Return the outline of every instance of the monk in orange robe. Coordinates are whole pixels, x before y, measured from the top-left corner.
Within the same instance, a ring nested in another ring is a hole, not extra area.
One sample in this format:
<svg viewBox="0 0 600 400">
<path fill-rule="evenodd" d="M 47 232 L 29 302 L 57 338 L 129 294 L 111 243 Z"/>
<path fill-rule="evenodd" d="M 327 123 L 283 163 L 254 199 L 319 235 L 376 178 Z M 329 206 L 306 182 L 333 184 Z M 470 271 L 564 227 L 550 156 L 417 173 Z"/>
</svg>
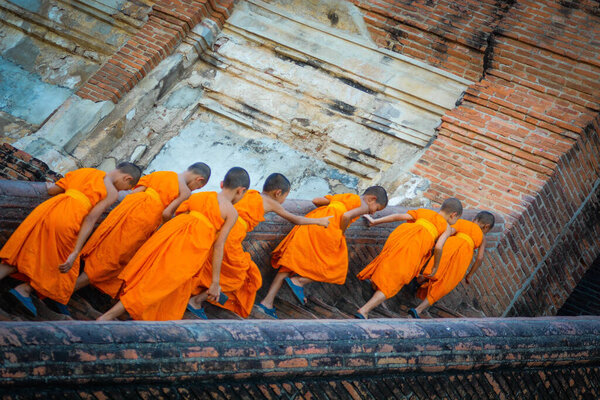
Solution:
<svg viewBox="0 0 600 400">
<path fill-rule="evenodd" d="M 485 235 L 493 228 L 495 221 L 493 214 L 486 211 L 479 212 L 472 222 L 461 218 L 452 226 L 456 233 L 448 238 L 444 246 L 438 270 L 433 279 L 425 279 L 417 291 L 417 297 L 423 300 L 418 307 L 409 309 L 409 314 L 416 319 L 426 309 L 453 290 L 464 277 L 467 283 L 480 266 L 484 259 L 486 242 Z M 432 275 L 434 260 L 430 259 L 423 272 L 424 276 Z M 469 273 L 465 276 L 471 262 L 476 249 L 478 249 L 476 259 Z"/>
<path fill-rule="evenodd" d="M 209 166 L 200 162 L 192 165 L 185 171 L 179 174 L 171 171 L 158 171 L 142 177 L 133 192 L 124 198 L 118 206 L 113 209 L 92 235 L 82 250 L 81 256 L 85 264 L 83 272 L 78 278 L 74 289 L 77 290 L 91 283 L 95 287 L 116 299 L 123 283 L 118 276 L 136 252 L 160 225 L 171 219 L 179 205 L 191 195 L 191 191 L 201 188 L 208 182 L 211 172 Z"/>
<path fill-rule="evenodd" d="M 14 232 L 0 252 L 0 280 L 16 271 L 25 282 L 10 290 L 10 294 L 33 316 L 37 316 L 37 311 L 30 297 L 33 290 L 54 302 L 54 306 L 64 313 L 68 313 L 66 306 L 74 287 L 79 271 L 79 255 L 98 218 L 115 201 L 119 190 L 128 190 L 135 185 L 141 174 L 139 167 L 130 163 L 120 163 L 114 171 L 106 173 L 97 169 L 85 168 L 70 172 L 54 184 L 47 184 L 48 195 L 54 196 L 36 207 Z"/>
<path fill-rule="evenodd" d="M 228 171 L 221 185 L 222 192 L 204 192 L 192 194 L 180 207 L 180 211 L 185 211 L 166 223 L 144 243 L 118 277 L 124 281 L 120 301 L 97 320 L 113 320 L 126 311 L 136 320 L 174 320 L 182 318 L 194 287 L 194 276 L 201 272 L 212 250 L 213 264 L 213 272 L 207 295 L 210 300 L 217 300 L 221 292 L 220 283 L 220 273 L 224 247 L 228 234 L 239 216 L 233 205 L 243 197 L 249 185 L 249 175 L 243 168 L 235 167 Z"/>
<path fill-rule="evenodd" d="M 312 225 L 302 226 L 295 226 L 272 253 L 272 266 L 279 270 L 271 285 L 267 294 L 258 306 L 266 313 L 275 318 L 273 302 L 284 281 L 287 283 L 300 303 L 305 305 L 304 286 L 314 281 L 338 284 L 344 284 L 348 268 L 348 254 L 345 236 L 345 232 L 348 226 L 360 216 L 368 213 L 372 214 L 385 208 L 387 204 L 387 193 L 381 186 L 374 186 L 367 189 L 362 196 L 351 194 L 328 195 L 323 198 L 316 198 L 312 201 L 318 208 L 308 213 L 305 217 L 314 218 L 332 216 L 330 224 L 327 228 Z"/>
<path fill-rule="evenodd" d="M 371 299 L 356 312 L 355 318 L 366 319 L 371 310 L 398 293 L 404 285 L 408 283 L 419 274 L 431 250 L 435 244 L 434 255 L 434 263 L 431 276 L 435 274 L 438 268 L 445 241 L 454 232 L 450 226 L 456 222 L 462 213 L 462 205 L 458 199 L 451 198 L 444 201 L 439 212 L 426 209 L 411 210 L 404 214 L 393 214 L 377 219 L 367 218 L 371 226 L 396 221 L 409 221 L 397 227 L 389 236 L 380 254 L 357 275 L 360 280 L 370 279 L 372 283 L 377 289 Z"/>
<path fill-rule="evenodd" d="M 229 310 L 244 318 L 248 317 L 253 307 L 257 290 L 262 286 L 262 278 L 258 268 L 251 258 L 250 254 L 244 251 L 242 243 L 248 232 L 252 231 L 260 222 L 264 221 L 264 215 L 269 212 L 273 212 L 293 223 L 299 225 L 314 224 L 327 227 L 331 217 L 315 218 L 309 218 L 292 214 L 283 208 L 281 204 L 285 201 L 290 191 L 291 185 L 288 179 L 284 175 L 277 173 L 272 173 L 265 181 L 262 194 L 255 190 L 249 190 L 243 198 L 234 206 L 238 212 L 238 220 L 232 229 L 225 244 L 224 255 L 221 271 L 221 287 L 227 298 L 225 303 L 211 302 L 216 305 Z M 198 277 L 197 288 L 194 294 L 203 293 L 191 298 L 187 309 L 201 318 L 207 318 L 201 305 L 206 298 L 205 291 L 211 281 L 212 271 L 212 266 L 202 270 Z M 208 259 L 208 264 L 212 263 L 212 259 Z"/>
</svg>

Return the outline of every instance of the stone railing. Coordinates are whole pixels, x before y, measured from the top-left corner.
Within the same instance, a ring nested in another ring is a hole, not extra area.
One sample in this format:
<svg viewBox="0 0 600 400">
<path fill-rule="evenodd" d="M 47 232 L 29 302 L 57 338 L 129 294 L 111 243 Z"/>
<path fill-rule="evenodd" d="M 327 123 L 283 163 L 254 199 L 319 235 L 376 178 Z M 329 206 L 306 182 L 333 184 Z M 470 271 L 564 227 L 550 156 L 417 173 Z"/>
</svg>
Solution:
<svg viewBox="0 0 600 400">
<path fill-rule="evenodd" d="M 81 322 L 0 323 L 0 351 L 3 355 L 0 371 L 0 394 L 6 399 L 61 396 L 111 398 L 260 398 L 419 398 L 598 398 L 600 394 L 600 317 L 576 318 L 431 320 L 427 321 L 376 320 L 366 321 L 247 321 L 111 322 L 107 323 Z"/>
</svg>

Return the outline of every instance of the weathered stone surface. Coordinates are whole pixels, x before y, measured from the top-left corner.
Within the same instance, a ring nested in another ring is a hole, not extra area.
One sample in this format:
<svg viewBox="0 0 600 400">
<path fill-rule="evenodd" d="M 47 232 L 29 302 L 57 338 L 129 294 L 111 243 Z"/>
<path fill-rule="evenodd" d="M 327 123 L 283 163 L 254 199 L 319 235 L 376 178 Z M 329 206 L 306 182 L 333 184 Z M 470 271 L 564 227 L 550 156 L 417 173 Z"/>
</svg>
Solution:
<svg viewBox="0 0 600 400">
<path fill-rule="evenodd" d="M 74 95 L 69 98 L 35 134 L 21 139 L 14 145 L 41 159 L 50 165 L 52 169 L 65 173 L 76 165 L 76 161 L 64 163 L 70 158 L 65 154 L 71 151 L 105 117 L 115 108 L 111 102 L 101 102 L 95 103 Z"/>
<path fill-rule="evenodd" d="M 63 88 L 45 83 L 38 77 L 26 71 L 26 70 L 2 57 L 0 57 L 0 110 L 20 119 L 27 121 L 27 123 L 38 126 L 44 122 L 72 93 L 69 89 Z"/>
<path fill-rule="evenodd" d="M 404 173 L 433 134 L 444 108 L 452 106 L 464 88 L 465 81 L 444 72 L 390 53 L 382 53 L 357 30 L 352 33 L 289 13 L 286 8 L 293 5 L 241 2 L 215 42 L 207 20 L 192 29 L 179 51 L 183 57 L 180 64 L 184 69 L 166 67 L 164 60 L 156 70 L 165 82 L 155 96 L 139 88 L 152 87 L 158 82 L 150 75 L 124 98 L 115 113 L 96 129 L 73 153 L 87 165 L 98 165 L 100 156 L 127 161 L 135 146 L 146 145 L 147 150 L 139 161 L 151 170 L 170 165 L 210 160 L 218 170 L 222 164 L 234 160 L 208 149 L 200 137 L 188 143 L 185 150 L 190 156 L 182 157 L 174 145 L 163 148 L 167 143 L 182 142 L 175 137 L 188 132 L 193 121 L 199 119 L 210 126 L 234 133 L 235 137 L 267 142 L 275 138 L 282 143 L 281 149 L 290 154 L 297 154 L 282 167 L 277 164 L 277 157 L 263 151 L 243 151 L 246 164 L 258 166 L 256 184 L 260 185 L 263 177 L 274 171 L 288 170 L 296 184 L 310 188 L 310 192 L 302 194 L 302 188 L 294 194 L 305 198 L 326 192 L 359 191 L 374 183 L 385 184 L 392 190 L 412 179 Z M 426 204 L 419 189 L 408 194 L 398 193 L 396 201 L 414 204 Z M 301 159 L 312 159 L 315 165 L 328 164 L 326 171 L 321 166 L 308 174 Z M 204 52 L 201 60 L 190 63 L 197 55 L 190 54 L 194 40 L 203 42 L 194 46 L 197 52 Z M 224 146 L 232 150 L 241 143 L 233 139 Z M 189 77 L 169 89 L 183 73 Z M 412 79 L 419 80 L 419 89 L 408 83 Z M 134 109 L 134 117 L 122 119 Z M 346 4 L 346 13 L 356 9 Z M 107 138 L 119 138 L 118 145 Z M 333 47 L 337 54 L 330 54 Z"/>
<path fill-rule="evenodd" d="M 303 398 L 329 390 L 328 398 L 357 398 L 356 391 L 379 398 L 397 398 L 412 392 L 411 398 L 424 399 L 434 396 L 455 399 L 468 398 L 502 398 L 549 397 L 568 398 L 574 393 L 598 396 L 600 389 L 597 378 L 600 360 L 600 318 L 579 318 L 455 320 L 414 322 L 393 320 L 355 321 L 244 321 L 114 322 L 110 323 L 80 322 L 28 323 L 0 322 L 0 349 L 6 360 L 0 366 L 0 394 L 8 399 L 31 395 L 48 396 L 69 393 L 71 385 L 76 385 L 79 396 L 91 395 L 112 397 L 132 390 L 136 393 L 126 398 L 144 398 L 140 391 L 182 390 L 219 396 L 236 393 L 240 390 L 273 393 L 263 398 L 282 398 L 277 394 L 280 389 Z M 395 388 L 402 391 L 395 395 L 386 394 Z M 166 394 L 159 397 L 176 397 Z"/>
<path fill-rule="evenodd" d="M 335 191 L 354 192 L 357 182 L 357 178 L 340 173 L 326 164 L 301 153 L 273 139 L 245 137 L 228 130 L 224 127 L 213 122 L 204 122 L 196 119 L 168 142 L 148 166 L 146 172 L 165 170 L 184 171 L 191 163 L 199 161 L 205 162 L 212 168 L 212 178 L 203 190 L 219 190 L 219 184 L 228 169 L 234 166 L 241 166 L 249 172 L 251 179 L 251 187 L 260 190 L 267 176 L 276 171 L 285 174 L 292 183 L 291 198 L 311 199 Z M 182 91 L 176 91 L 173 96 L 178 95 Z"/>
</svg>

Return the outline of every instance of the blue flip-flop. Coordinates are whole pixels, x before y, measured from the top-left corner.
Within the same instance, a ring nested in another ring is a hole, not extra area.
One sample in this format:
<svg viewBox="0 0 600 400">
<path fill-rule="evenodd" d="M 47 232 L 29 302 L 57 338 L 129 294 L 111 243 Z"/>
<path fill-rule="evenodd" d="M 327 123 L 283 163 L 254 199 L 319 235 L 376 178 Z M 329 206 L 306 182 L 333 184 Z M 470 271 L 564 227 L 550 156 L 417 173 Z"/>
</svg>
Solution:
<svg viewBox="0 0 600 400">
<path fill-rule="evenodd" d="M 278 319 L 275 308 L 268 308 L 262 304 L 259 303 L 258 306 L 261 310 L 263 312 L 267 315 L 273 317 L 274 319 Z"/>
<path fill-rule="evenodd" d="M 303 288 L 302 286 L 299 286 L 293 283 L 291 279 L 288 277 L 289 278 L 285 278 L 285 281 L 290 288 L 297 299 L 300 303 L 301 305 L 305 305 L 306 301 Z"/>
<path fill-rule="evenodd" d="M 352 315 L 357 319 L 361 319 L 365 320 L 366 318 L 365 316 L 357 311 L 357 312 Z"/>
<path fill-rule="evenodd" d="M 37 310 L 30 297 L 28 297 L 21 295 L 18 291 L 14 289 L 10 289 L 9 292 L 26 310 L 30 312 L 32 316 L 37 317 Z"/>
<path fill-rule="evenodd" d="M 208 319 L 206 314 L 204 308 L 196 308 L 192 306 L 188 303 L 187 308 L 188 312 L 189 311 L 201 319 L 206 320 Z"/>
<path fill-rule="evenodd" d="M 228 298 L 229 297 L 222 292 L 220 292 L 219 297 L 217 302 L 221 305 L 223 305 L 227 302 Z"/>
<path fill-rule="evenodd" d="M 413 318 L 418 319 L 420 319 L 420 317 L 418 313 L 415 308 L 412 308 L 408 310 L 408 314 Z"/>
<path fill-rule="evenodd" d="M 67 306 L 56 301 L 52 299 L 48 298 L 47 300 L 46 298 L 46 302 L 50 303 L 59 313 L 70 317 L 71 315 L 69 310 Z"/>
</svg>

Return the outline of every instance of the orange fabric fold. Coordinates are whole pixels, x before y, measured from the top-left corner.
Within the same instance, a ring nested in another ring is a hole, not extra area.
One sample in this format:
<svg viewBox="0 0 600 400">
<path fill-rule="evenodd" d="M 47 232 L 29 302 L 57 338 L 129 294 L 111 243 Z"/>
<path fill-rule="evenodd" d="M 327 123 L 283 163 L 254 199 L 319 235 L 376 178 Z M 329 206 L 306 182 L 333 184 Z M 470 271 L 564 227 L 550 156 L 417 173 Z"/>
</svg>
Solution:
<svg viewBox="0 0 600 400">
<path fill-rule="evenodd" d="M 432 280 L 428 280 L 421 286 L 417 292 L 417 296 L 422 299 L 427 298 L 431 306 L 453 290 L 461 281 L 465 275 L 473 258 L 474 250 L 481 245 L 483 238 L 483 233 L 478 225 L 470 221 L 459 219 L 453 227 L 457 230 L 456 234 L 448 238 L 444 246 L 442 255 L 437 272 Z M 431 274 L 433 267 L 433 258 L 428 263 L 424 270 L 424 274 Z"/>
<path fill-rule="evenodd" d="M 194 287 L 194 277 L 203 268 L 211 252 L 217 234 L 224 222 L 221 216 L 216 192 L 201 192 L 192 194 L 183 207 L 191 212 L 180 214 L 166 223 L 144 243 L 118 277 L 124 281 L 120 300 L 133 319 L 140 320 L 176 320 L 182 318 Z M 203 216 L 199 218 L 196 213 Z"/>
<path fill-rule="evenodd" d="M 250 254 L 244 251 L 242 244 L 248 232 L 254 229 L 264 218 L 264 209 L 262 196 L 255 190 L 249 190 L 246 194 L 235 206 L 239 216 L 237 221 L 230 231 L 225 244 L 221 270 L 220 283 L 221 289 L 229 298 L 224 305 L 211 301 L 211 303 L 231 311 L 244 318 L 249 316 L 255 301 L 256 293 L 262 285 L 262 277 L 257 266 L 252 260 Z M 212 281 L 212 253 L 206 265 L 195 278 L 195 289 L 193 294 L 197 294 L 207 289 Z"/>
<path fill-rule="evenodd" d="M 81 256 L 85 262 L 84 269 L 90 280 L 90 284 L 114 298 L 118 296 L 123 282 L 117 277 L 136 252 L 160 225 L 164 208 L 179 196 L 179 185 L 177 173 L 169 171 L 158 171 L 145 176 L 140 179 L 138 186 L 146 186 L 146 191 L 128 195 L 112 210 L 104 221 L 99 225 L 82 250 Z"/>
<path fill-rule="evenodd" d="M 360 280 L 369 279 L 385 294 L 386 298 L 390 298 L 396 295 L 401 289 L 405 285 L 417 276 L 425 261 L 430 254 L 437 238 L 445 231 L 447 222 L 441 215 L 434 211 L 426 209 L 409 210 L 408 212 L 416 221 L 425 220 L 433 225 L 437 231 L 438 236 L 434 237 L 429 229 L 422 223 L 407 222 L 400 225 L 390 234 L 380 254 L 357 275 Z"/>
<path fill-rule="evenodd" d="M 7 264 L 17 267 L 18 273 L 24 275 L 31 285 L 41 296 L 47 297 L 66 305 L 74 289 L 75 282 L 79 274 L 79 256 L 75 261 L 72 268 L 64 274 L 59 271 L 58 266 L 64 262 L 73 250 L 83 221 L 93 206 L 106 197 L 107 193 L 104 181 L 105 172 L 85 167 L 68 173 L 55 184 L 64 189 L 65 193 L 59 194 L 45 201 L 35 208 L 13 233 L 0 252 L 0 259 Z"/>
<path fill-rule="evenodd" d="M 306 217 L 316 218 L 328 216 L 333 216 L 330 220 L 330 225 L 326 228 L 315 225 L 309 225 L 295 226 L 273 252 L 271 262 L 273 267 L 291 271 L 301 276 L 317 281 L 338 284 L 344 284 L 348 269 L 348 251 L 345 237 L 340 228 L 341 219 L 344 212 L 361 206 L 361 197 L 355 194 L 340 194 L 326 197 L 331 201 L 329 205 L 320 207 L 308 213 Z"/>
</svg>

